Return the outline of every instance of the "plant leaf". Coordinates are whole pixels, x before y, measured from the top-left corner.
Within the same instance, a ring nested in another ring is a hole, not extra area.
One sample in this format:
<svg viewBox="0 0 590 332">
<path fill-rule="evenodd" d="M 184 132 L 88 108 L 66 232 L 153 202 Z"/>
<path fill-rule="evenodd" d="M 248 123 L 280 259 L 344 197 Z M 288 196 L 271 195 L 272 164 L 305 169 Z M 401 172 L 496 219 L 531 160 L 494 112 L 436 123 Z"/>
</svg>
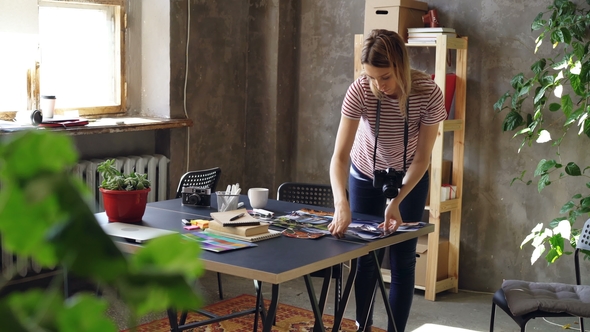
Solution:
<svg viewBox="0 0 590 332">
<path fill-rule="evenodd" d="M 59 331 L 68 332 L 74 332 L 83 331 L 88 332 L 119 331 L 115 325 L 106 314 L 108 303 L 103 299 L 98 299 L 87 294 L 76 294 L 68 299 L 65 310 L 61 312 L 57 318 L 59 327 Z"/>
<path fill-rule="evenodd" d="M 545 143 L 551 140 L 551 136 L 549 132 L 546 130 L 541 130 L 539 136 L 536 141 L 538 143 Z"/>
<path fill-rule="evenodd" d="M 551 159 L 552 160 L 541 159 L 538 164 L 535 170 L 534 174 L 535 178 L 536 176 L 540 176 L 544 174 L 549 170 L 556 166 L 557 162 L 556 161 Z"/>
<path fill-rule="evenodd" d="M 545 67 L 546 63 L 546 59 L 544 58 L 543 58 L 533 63 L 532 67 L 531 65 L 531 70 L 537 75 L 541 73 Z"/>
<path fill-rule="evenodd" d="M 540 245 L 535 248 L 531 256 L 531 265 L 533 265 L 541 256 L 545 250 L 546 249 L 544 245 Z"/>
<path fill-rule="evenodd" d="M 531 27 L 532 30 L 538 30 L 542 28 L 546 23 L 546 21 L 541 18 L 543 18 L 543 14 L 542 12 L 538 14 L 533 21 Z"/>
<path fill-rule="evenodd" d="M 561 109 L 561 105 L 557 103 L 552 103 L 549 105 L 549 109 L 552 113 L 553 112 L 557 111 Z"/>
<path fill-rule="evenodd" d="M 501 111 L 505 102 L 505 100 L 511 95 L 507 92 L 503 94 L 493 106 L 494 110 Z"/>
<path fill-rule="evenodd" d="M 565 214 L 566 213 L 570 210 L 575 206 L 573 201 L 568 201 L 567 203 L 562 206 L 559 213 L 561 214 Z"/>
<path fill-rule="evenodd" d="M 514 130 L 523 124 L 523 119 L 521 115 L 515 111 L 511 110 L 506 116 L 503 123 L 503 131 L 512 131 Z"/>
<path fill-rule="evenodd" d="M 541 178 L 538 183 L 538 192 L 540 192 L 547 186 L 551 184 L 551 182 L 548 174 L 544 174 L 546 175 L 542 175 Z"/>
<path fill-rule="evenodd" d="M 581 171 L 578 165 L 573 162 L 570 162 L 566 165 L 565 169 L 566 173 L 571 176 L 578 176 L 582 175 Z"/>
</svg>

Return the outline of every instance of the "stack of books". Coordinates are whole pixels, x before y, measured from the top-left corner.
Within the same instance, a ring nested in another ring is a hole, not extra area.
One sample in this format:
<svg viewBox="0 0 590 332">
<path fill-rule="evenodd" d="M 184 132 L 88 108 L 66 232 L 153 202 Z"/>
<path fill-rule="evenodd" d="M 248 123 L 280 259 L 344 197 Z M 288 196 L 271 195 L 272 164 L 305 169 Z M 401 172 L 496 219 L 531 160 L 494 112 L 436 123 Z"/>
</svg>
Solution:
<svg viewBox="0 0 590 332">
<path fill-rule="evenodd" d="M 423 28 L 408 28 L 408 44 L 434 43 L 436 42 L 437 36 L 442 35 L 446 35 L 450 37 L 455 37 L 457 36 L 456 32 L 454 28 L 442 27 L 438 27 L 430 28 L 427 27 Z"/>
<path fill-rule="evenodd" d="M 276 237 L 281 235 L 282 232 L 269 229 L 269 223 L 261 222 L 249 214 L 245 208 L 236 210 L 221 212 L 214 212 L 210 214 L 213 219 L 209 221 L 209 226 L 206 230 L 207 233 L 219 235 L 239 240 L 250 242 L 255 242 Z"/>
</svg>

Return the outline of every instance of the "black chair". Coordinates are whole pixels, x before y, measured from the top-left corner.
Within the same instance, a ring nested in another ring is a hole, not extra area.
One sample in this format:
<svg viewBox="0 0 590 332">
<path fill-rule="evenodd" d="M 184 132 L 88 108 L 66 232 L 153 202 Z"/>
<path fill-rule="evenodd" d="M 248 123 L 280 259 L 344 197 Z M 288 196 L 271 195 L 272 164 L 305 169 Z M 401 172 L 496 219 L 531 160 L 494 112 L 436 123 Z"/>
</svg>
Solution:
<svg viewBox="0 0 590 332">
<path fill-rule="evenodd" d="M 214 168 L 206 169 L 204 170 L 190 171 L 186 173 L 181 177 L 177 190 L 176 198 L 180 198 L 182 195 L 182 188 L 184 187 L 191 186 L 205 188 L 210 188 L 212 193 L 214 193 L 221 174 L 221 170 L 218 166 Z"/>
<path fill-rule="evenodd" d="M 277 196 L 277 200 L 317 206 L 333 208 L 334 206 L 334 202 L 332 190 L 330 185 L 325 185 L 305 183 L 289 182 L 285 182 L 278 187 Z M 334 278 L 336 282 L 334 310 L 335 314 L 338 312 L 342 289 L 343 269 L 343 264 L 339 264 L 332 267 L 332 278 Z M 327 271 L 325 269 L 310 274 L 314 277 L 323 277 Z"/>
<path fill-rule="evenodd" d="M 583 318 L 590 318 L 590 285 L 581 285 L 579 258 L 580 250 L 590 251 L 590 218 L 585 223 L 577 243 L 574 255 L 574 260 L 576 280 L 576 284 L 550 283 L 529 282 L 520 280 L 505 280 L 499 290 L 495 292 L 493 299 L 490 324 L 490 332 L 493 332 L 496 306 L 498 306 L 520 326 L 522 332 L 526 331 L 526 325 L 529 320 L 539 317 L 579 317 L 580 331 L 584 331 Z"/>
<path fill-rule="evenodd" d="M 177 190 L 176 198 L 181 198 L 182 194 L 182 188 L 190 186 L 203 188 L 207 188 L 211 189 L 211 193 L 215 192 L 221 174 L 221 170 L 218 166 L 214 168 L 194 171 L 190 171 L 186 173 L 181 177 Z M 221 274 L 217 272 L 218 286 L 219 296 L 222 301 L 223 299 L 223 294 L 222 287 Z"/>
</svg>

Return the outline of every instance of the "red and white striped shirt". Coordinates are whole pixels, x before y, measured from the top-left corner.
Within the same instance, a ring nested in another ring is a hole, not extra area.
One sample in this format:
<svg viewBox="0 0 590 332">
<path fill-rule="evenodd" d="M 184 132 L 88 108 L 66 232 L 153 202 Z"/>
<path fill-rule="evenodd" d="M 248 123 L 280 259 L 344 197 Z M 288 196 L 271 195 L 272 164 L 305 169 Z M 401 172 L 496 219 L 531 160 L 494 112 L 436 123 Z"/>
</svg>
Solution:
<svg viewBox="0 0 590 332">
<path fill-rule="evenodd" d="M 350 155 L 352 163 L 364 174 L 373 179 L 373 154 L 375 138 L 375 127 L 377 103 L 377 99 L 371 91 L 369 79 L 364 75 L 351 84 L 344 99 L 341 112 L 345 117 L 356 120 L 360 120 L 354 143 Z M 400 112 L 398 100 L 385 96 L 381 103 L 379 135 L 377 144 L 375 169 L 382 170 L 392 167 L 398 171 L 403 171 L 404 141 L 404 119 Z M 437 84 L 432 79 L 419 79 L 413 83 L 426 87 L 427 92 L 420 94 L 413 93 L 409 97 L 409 112 L 407 158 L 407 168 L 412 163 L 417 146 L 420 125 L 434 125 L 446 119 L 447 115 L 445 108 L 443 95 Z"/>
</svg>

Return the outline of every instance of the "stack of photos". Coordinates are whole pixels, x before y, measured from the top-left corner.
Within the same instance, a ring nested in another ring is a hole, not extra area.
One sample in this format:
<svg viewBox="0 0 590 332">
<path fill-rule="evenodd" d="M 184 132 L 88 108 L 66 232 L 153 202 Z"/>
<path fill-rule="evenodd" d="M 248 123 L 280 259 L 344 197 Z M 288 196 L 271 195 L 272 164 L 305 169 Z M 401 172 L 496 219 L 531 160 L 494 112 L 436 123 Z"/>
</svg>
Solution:
<svg viewBox="0 0 590 332">
<path fill-rule="evenodd" d="M 289 229 L 289 232 L 283 232 L 284 235 L 295 234 L 290 237 L 306 238 L 317 238 L 323 235 L 329 235 L 328 225 L 332 222 L 334 213 L 307 209 L 301 209 L 282 216 L 267 219 L 273 227 L 283 229 Z M 365 240 L 373 240 L 387 237 L 393 234 L 393 232 L 386 232 L 378 226 L 383 222 L 379 220 L 366 220 L 353 218 L 352 222 L 349 226 L 345 236 Z M 424 222 L 413 222 L 411 223 L 405 223 L 398 228 L 397 232 L 404 232 L 416 230 L 423 227 L 428 224 Z"/>
</svg>

